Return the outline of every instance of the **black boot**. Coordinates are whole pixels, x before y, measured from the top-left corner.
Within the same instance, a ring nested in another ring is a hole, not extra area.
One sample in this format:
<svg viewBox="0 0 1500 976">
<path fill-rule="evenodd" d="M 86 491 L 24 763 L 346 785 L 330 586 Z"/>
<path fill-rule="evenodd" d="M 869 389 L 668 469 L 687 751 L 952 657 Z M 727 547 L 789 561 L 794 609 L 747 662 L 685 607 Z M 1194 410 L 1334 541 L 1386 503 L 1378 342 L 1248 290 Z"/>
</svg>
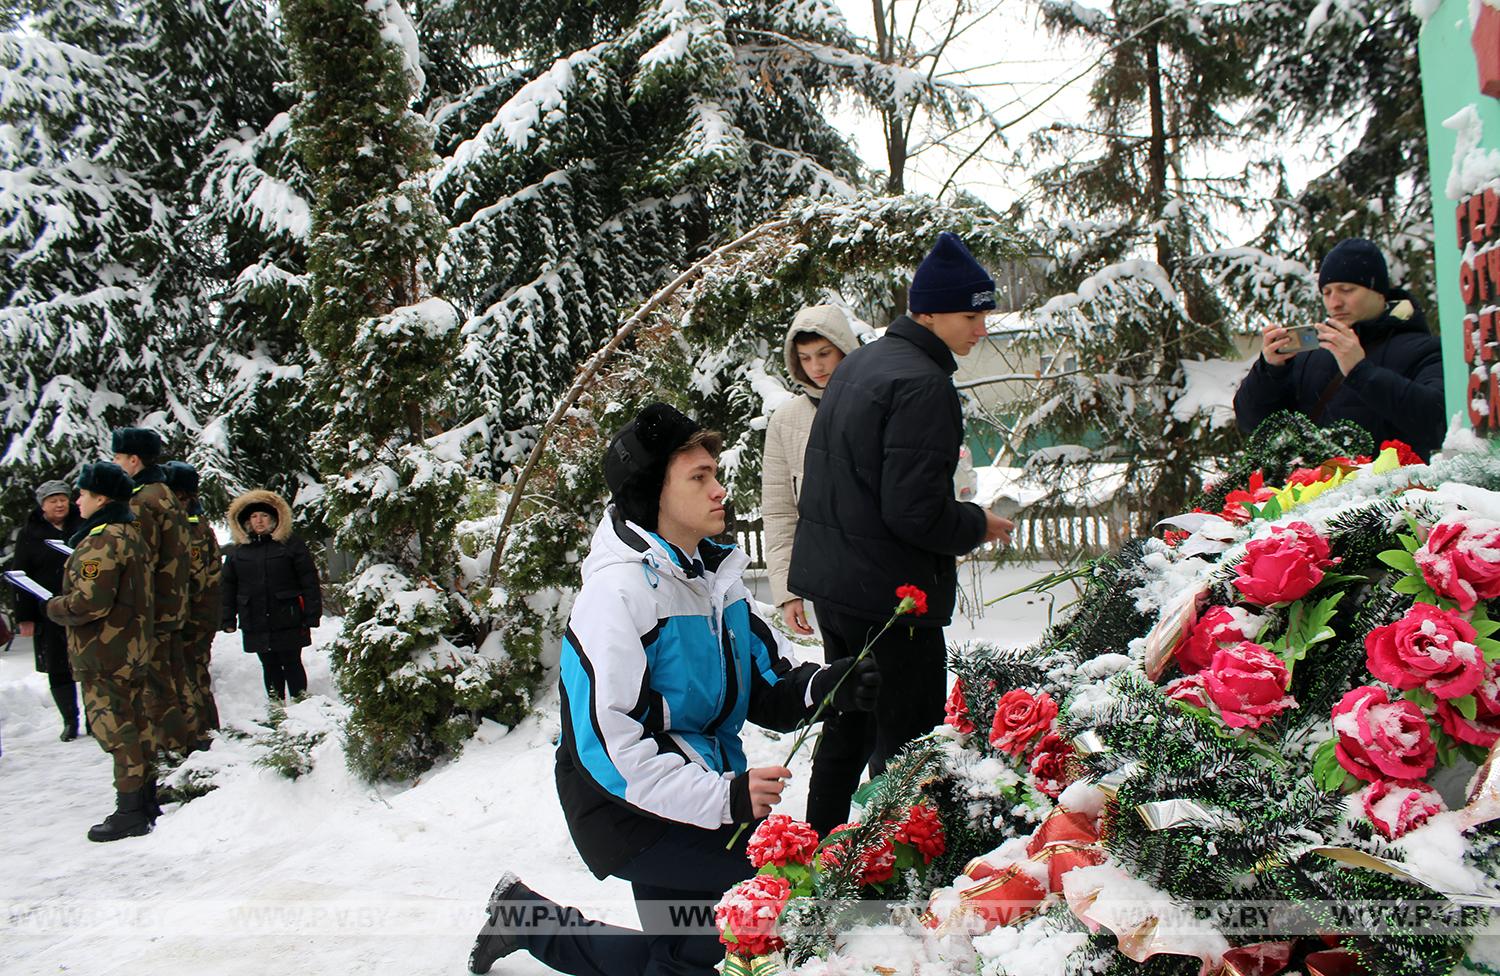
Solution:
<svg viewBox="0 0 1500 976">
<path fill-rule="evenodd" d="M 162 814 L 158 786 L 155 774 L 148 774 L 145 784 L 140 791 L 144 810 L 149 820 L 153 825 Z"/>
<path fill-rule="evenodd" d="M 515 874 L 506 872 L 496 885 L 487 903 L 487 920 L 477 937 L 469 958 L 469 969 L 472 974 L 487 974 L 495 961 L 512 953 L 519 947 L 516 918 L 501 919 L 502 909 L 505 905 L 530 904 L 535 902 L 517 898 L 522 893 L 535 895 L 524 886 Z"/>
<path fill-rule="evenodd" d="M 77 717 L 65 721 L 65 726 L 59 737 L 61 741 L 66 742 L 75 741 L 78 737 L 78 730 Z"/>
<path fill-rule="evenodd" d="M 127 793 L 117 793 L 117 807 L 115 812 L 106 817 L 104 821 L 91 827 L 87 835 L 89 840 L 97 842 L 107 842 L 150 833 L 152 823 L 145 813 L 143 789 Z"/>
</svg>

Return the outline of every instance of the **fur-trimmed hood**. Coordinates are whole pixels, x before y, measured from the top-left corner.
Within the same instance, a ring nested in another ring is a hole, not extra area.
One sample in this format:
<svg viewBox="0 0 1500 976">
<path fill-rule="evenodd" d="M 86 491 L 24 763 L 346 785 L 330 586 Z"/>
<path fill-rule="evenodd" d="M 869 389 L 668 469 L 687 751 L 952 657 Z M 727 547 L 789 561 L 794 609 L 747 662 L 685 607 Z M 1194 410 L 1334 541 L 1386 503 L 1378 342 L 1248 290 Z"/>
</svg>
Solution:
<svg viewBox="0 0 1500 976">
<path fill-rule="evenodd" d="M 285 542 L 292 535 L 293 519 L 291 507 L 279 494 L 268 490 L 256 489 L 247 492 L 234 499 L 229 506 L 227 516 L 233 541 L 237 544 L 245 544 L 249 542 L 249 535 L 239 516 L 249 506 L 257 503 L 268 504 L 277 511 L 277 523 L 271 534 L 274 541 Z"/>
</svg>

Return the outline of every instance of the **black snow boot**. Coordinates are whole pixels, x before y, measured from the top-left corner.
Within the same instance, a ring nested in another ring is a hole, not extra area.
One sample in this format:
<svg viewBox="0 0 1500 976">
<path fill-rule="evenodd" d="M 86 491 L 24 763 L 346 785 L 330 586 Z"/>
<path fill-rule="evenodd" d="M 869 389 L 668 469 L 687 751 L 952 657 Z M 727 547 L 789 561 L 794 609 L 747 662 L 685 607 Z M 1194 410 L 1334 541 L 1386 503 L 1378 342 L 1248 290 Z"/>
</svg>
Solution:
<svg viewBox="0 0 1500 976">
<path fill-rule="evenodd" d="M 144 811 L 153 825 L 163 812 L 160 803 L 160 793 L 155 774 L 148 774 L 145 784 L 140 792 L 143 801 Z"/>
<path fill-rule="evenodd" d="M 76 717 L 65 723 L 65 727 L 59 737 L 61 741 L 66 742 L 75 741 L 78 737 L 78 726 Z"/>
<path fill-rule="evenodd" d="M 117 793 L 117 809 L 101 823 L 91 827 L 87 835 L 89 840 L 97 842 L 107 842 L 150 833 L 151 822 L 145 811 L 143 789 L 127 793 Z"/>
<path fill-rule="evenodd" d="M 512 911 L 520 911 L 519 906 L 536 904 L 537 896 L 526 887 L 514 873 L 506 872 L 496 885 L 487 903 L 487 920 L 477 937 L 469 958 L 469 971 L 475 974 L 487 974 L 496 960 L 512 953 L 519 947 L 518 917 L 509 917 Z"/>
</svg>

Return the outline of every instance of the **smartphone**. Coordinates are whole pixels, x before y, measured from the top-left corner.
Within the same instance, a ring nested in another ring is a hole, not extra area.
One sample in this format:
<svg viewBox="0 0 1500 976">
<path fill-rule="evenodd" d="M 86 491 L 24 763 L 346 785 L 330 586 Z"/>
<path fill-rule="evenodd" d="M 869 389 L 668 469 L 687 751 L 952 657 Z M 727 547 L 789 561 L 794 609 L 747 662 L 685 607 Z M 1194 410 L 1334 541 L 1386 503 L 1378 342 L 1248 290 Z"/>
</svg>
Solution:
<svg viewBox="0 0 1500 976">
<path fill-rule="evenodd" d="M 1316 325 L 1304 325 L 1300 326 L 1289 327 L 1288 331 L 1292 337 L 1292 342 L 1280 348 L 1282 353 L 1299 353 L 1314 350 L 1320 348 L 1320 342 Z"/>
</svg>

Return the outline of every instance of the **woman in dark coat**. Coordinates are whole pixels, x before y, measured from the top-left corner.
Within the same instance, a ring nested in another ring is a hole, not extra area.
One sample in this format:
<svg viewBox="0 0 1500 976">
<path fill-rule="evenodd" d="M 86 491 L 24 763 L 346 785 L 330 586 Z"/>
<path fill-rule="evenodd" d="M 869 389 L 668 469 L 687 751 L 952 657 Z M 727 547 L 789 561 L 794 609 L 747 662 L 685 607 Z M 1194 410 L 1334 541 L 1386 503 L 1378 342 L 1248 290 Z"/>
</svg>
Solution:
<svg viewBox="0 0 1500 976">
<path fill-rule="evenodd" d="M 292 535 L 292 511 L 284 499 L 271 491 L 253 490 L 233 500 L 227 517 L 235 545 L 226 555 L 222 575 L 222 629 L 226 632 L 241 631 L 244 650 L 260 656 L 268 696 L 275 701 L 299 695 L 306 691 L 307 679 L 300 657 L 301 649 L 311 643 L 310 630 L 321 619 L 321 591 L 316 567 L 305 545 Z"/>
<path fill-rule="evenodd" d="M 54 594 L 61 590 L 63 569 L 67 556 L 47 543 L 47 539 L 64 543 L 81 525 L 82 519 L 71 500 L 71 487 L 64 481 L 48 481 L 39 486 L 35 493 L 38 505 L 17 535 L 12 569 L 21 571 Z M 66 629 L 50 620 L 37 600 L 24 592 L 16 591 L 16 618 L 20 626 L 20 635 L 33 638 L 36 671 L 48 674 L 51 693 L 63 721 L 62 741 L 72 741 L 78 737 L 79 709 L 75 681 L 69 665 L 66 643 Z"/>
</svg>

